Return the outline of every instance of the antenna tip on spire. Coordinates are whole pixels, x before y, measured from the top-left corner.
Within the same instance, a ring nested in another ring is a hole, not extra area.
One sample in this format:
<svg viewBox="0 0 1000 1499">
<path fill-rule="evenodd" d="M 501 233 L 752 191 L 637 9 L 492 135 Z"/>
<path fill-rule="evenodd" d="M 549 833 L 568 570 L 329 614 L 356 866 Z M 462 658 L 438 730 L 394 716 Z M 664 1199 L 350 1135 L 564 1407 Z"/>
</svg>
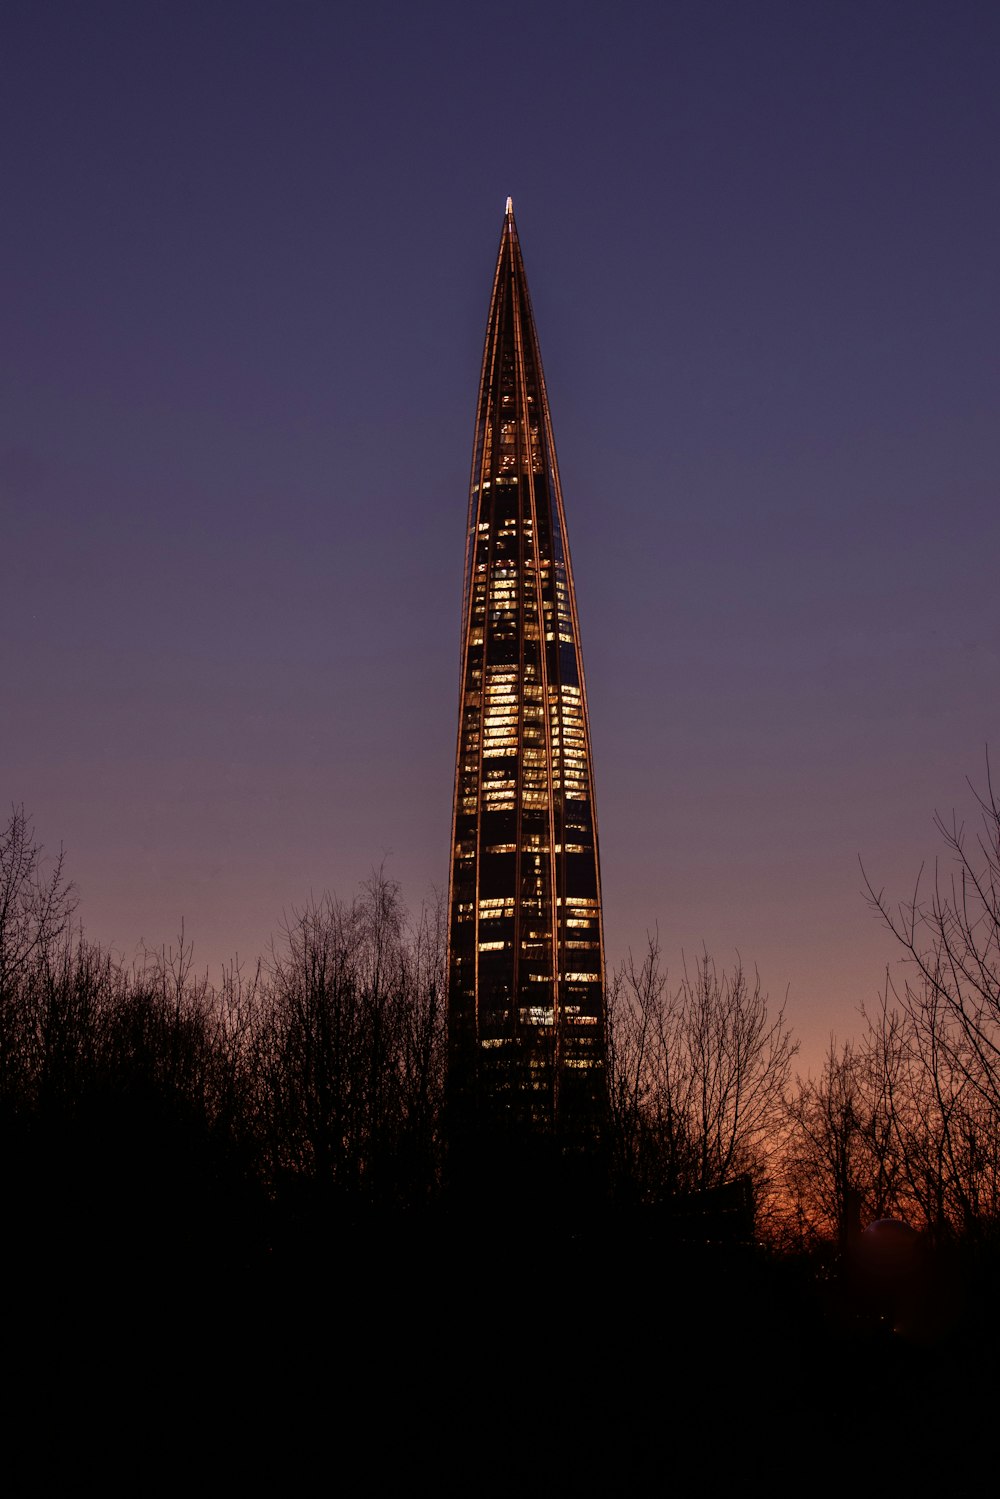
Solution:
<svg viewBox="0 0 1000 1499">
<path fill-rule="evenodd" d="M 513 217 L 513 208 L 512 197 L 508 196 L 506 200 L 506 206 L 505 213 L 507 217 Z"/>
</svg>

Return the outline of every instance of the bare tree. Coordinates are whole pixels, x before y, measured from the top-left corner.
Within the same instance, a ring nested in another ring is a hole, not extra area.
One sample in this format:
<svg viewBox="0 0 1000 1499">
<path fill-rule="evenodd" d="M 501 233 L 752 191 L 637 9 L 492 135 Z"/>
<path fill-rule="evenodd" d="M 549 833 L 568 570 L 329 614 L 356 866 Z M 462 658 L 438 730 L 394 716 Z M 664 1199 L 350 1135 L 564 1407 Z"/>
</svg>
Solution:
<svg viewBox="0 0 1000 1499">
<path fill-rule="evenodd" d="M 1000 1131 L 994 1110 L 971 1080 L 966 1067 L 955 1063 L 956 1045 L 946 1034 L 955 1021 L 934 990 L 914 986 L 900 997 L 888 981 L 876 1014 L 866 1015 L 867 1029 L 861 1041 L 871 1074 L 880 1087 L 884 1113 L 891 1133 L 896 1172 L 894 1184 L 895 1210 L 939 1239 L 974 1232 L 1000 1215 L 998 1158 Z"/>
<path fill-rule="evenodd" d="M 409 927 L 398 886 L 379 871 L 366 882 L 359 897 L 349 905 L 326 896 L 293 916 L 274 948 L 263 991 L 254 1045 L 261 1135 L 271 1180 L 309 1180 L 353 1202 L 385 1201 L 409 1190 L 419 1169 L 432 1173 L 439 1114 L 443 1040 L 441 919 L 424 915 L 414 933 Z"/>
<path fill-rule="evenodd" d="M 1000 811 L 987 766 L 987 793 L 983 797 L 973 789 L 981 812 L 980 830 L 973 839 L 954 815 L 949 822 L 937 813 L 934 821 L 950 856 L 950 875 L 936 863 L 931 887 L 925 895 L 922 868 L 911 900 L 895 906 L 865 878 L 869 898 L 892 934 L 906 951 L 912 977 L 907 977 L 900 997 L 908 1013 L 933 1027 L 941 1052 L 995 1112 L 1000 1112 Z"/>
<path fill-rule="evenodd" d="M 896 1035 L 887 1033 L 882 1039 L 888 1043 L 883 1053 L 874 1045 L 872 1035 L 860 1045 L 848 1041 L 839 1048 L 832 1037 L 819 1079 L 799 1079 L 788 1106 L 790 1127 L 785 1147 L 786 1185 L 802 1239 L 834 1237 L 843 1251 L 863 1220 L 883 1217 L 898 1206 L 902 1189 L 903 1161 L 892 1109 L 892 1085 L 898 1083 L 899 1052 Z"/>
<path fill-rule="evenodd" d="M 14 807 L 0 835 L 0 1102 L 10 1107 L 29 1084 L 38 1043 L 37 1020 L 27 989 L 37 989 L 35 970 L 52 958 L 68 928 L 76 903 L 75 889 L 65 878 L 62 852 L 46 867 L 41 846 L 35 842 L 32 824 L 23 807 Z"/>
<path fill-rule="evenodd" d="M 76 906 L 76 892 L 64 875 L 64 857 L 62 849 L 46 871 L 42 847 L 35 843 L 32 825 L 22 806 L 14 808 L 0 836 L 0 992 L 30 961 L 34 954 L 43 950 L 63 933 Z"/>
<path fill-rule="evenodd" d="M 921 868 L 911 900 L 895 905 L 865 877 L 870 901 L 905 952 L 906 972 L 901 984 L 888 983 L 879 1027 L 884 1038 L 891 1027 L 898 1051 L 892 1074 L 893 1117 L 907 1165 L 907 1178 L 914 1207 L 935 1232 L 971 1231 L 1000 1217 L 1000 870 L 1000 810 L 987 765 L 987 794 L 974 791 L 980 812 L 979 831 L 972 837 L 954 815 L 948 820 L 936 813 L 935 824 L 944 842 L 951 870 L 936 863 L 929 885 Z"/>
<path fill-rule="evenodd" d="M 707 951 L 700 956 L 692 974 L 686 967 L 678 988 L 672 992 L 661 964 L 658 940 L 651 936 L 641 965 L 630 954 L 612 983 L 609 1010 L 609 1086 L 617 1170 L 645 1199 L 717 1187 L 740 1176 L 749 1176 L 759 1191 L 771 1181 L 782 1125 L 791 1064 L 797 1048 L 785 1019 L 784 1006 L 772 1013 L 756 972 L 751 982 L 739 959 L 731 972 L 720 975 Z"/>
<path fill-rule="evenodd" d="M 23 807 L 14 807 L 0 835 L 0 996 L 5 995 L 35 957 L 55 943 L 66 929 L 77 902 L 75 888 L 65 879 L 63 850 L 46 866 L 41 845 L 35 843 L 33 826 Z"/>
</svg>

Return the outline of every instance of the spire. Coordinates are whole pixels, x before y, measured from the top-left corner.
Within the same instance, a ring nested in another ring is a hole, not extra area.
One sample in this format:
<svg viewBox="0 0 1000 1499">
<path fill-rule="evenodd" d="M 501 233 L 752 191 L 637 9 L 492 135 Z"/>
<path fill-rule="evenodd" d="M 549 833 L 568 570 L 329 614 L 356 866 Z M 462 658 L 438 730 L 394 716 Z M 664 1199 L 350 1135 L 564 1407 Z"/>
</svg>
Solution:
<svg viewBox="0 0 1000 1499">
<path fill-rule="evenodd" d="M 605 1094 L 603 948 L 596 820 L 589 730 L 575 595 L 553 434 L 541 359 L 512 205 L 508 197 L 495 272 L 483 357 L 470 489 L 463 614 L 461 699 L 454 802 L 449 941 L 449 1095 L 459 1129 L 510 1142 L 557 1136 L 564 1147 L 583 1148 L 600 1133 Z"/>
</svg>

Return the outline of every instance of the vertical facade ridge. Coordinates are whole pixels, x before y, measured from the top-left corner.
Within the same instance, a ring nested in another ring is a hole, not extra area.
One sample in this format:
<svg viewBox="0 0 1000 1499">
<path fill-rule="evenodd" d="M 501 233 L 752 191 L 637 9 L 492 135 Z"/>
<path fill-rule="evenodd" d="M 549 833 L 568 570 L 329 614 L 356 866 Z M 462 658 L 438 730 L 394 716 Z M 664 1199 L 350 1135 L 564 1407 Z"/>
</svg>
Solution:
<svg viewBox="0 0 1000 1499">
<path fill-rule="evenodd" d="M 465 1140 L 527 1141 L 549 1136 L 571 1151 L 600 1136 L 605 1095 L 603 927 L 590 736 L 574 586 L 552 426 L 537 335 L 513 213 L 508 200 L 493 283 L 481 371 L 470 484 L 462 624 L 462 675 L 457 746 L 449 909 L 449 1092 L 454 1127 Z"/>
</svg>

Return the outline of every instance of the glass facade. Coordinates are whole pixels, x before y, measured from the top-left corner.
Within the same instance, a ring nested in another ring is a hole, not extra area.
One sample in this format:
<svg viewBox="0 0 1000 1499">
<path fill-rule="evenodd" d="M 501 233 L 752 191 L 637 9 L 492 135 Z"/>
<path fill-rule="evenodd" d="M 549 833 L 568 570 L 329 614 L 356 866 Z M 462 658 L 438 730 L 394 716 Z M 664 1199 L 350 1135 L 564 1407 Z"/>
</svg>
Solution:
<svg viewBox="0 0 1000 1499">
<path fill-rule="evenodd" d="M 588 718 L 572 572 L 546 389 L 513 212 L 508 199 L 491 299 L 478 402 L 470 494 L 462 636 L 462 678 L 454 803 L 449 942 L 449 1093 L 459 1129 L 552 1133 L 566 1143 L 584 1143 L 599 1133 L 605 1095 L 603 946 L 597 831 Z"/>
</svg>

